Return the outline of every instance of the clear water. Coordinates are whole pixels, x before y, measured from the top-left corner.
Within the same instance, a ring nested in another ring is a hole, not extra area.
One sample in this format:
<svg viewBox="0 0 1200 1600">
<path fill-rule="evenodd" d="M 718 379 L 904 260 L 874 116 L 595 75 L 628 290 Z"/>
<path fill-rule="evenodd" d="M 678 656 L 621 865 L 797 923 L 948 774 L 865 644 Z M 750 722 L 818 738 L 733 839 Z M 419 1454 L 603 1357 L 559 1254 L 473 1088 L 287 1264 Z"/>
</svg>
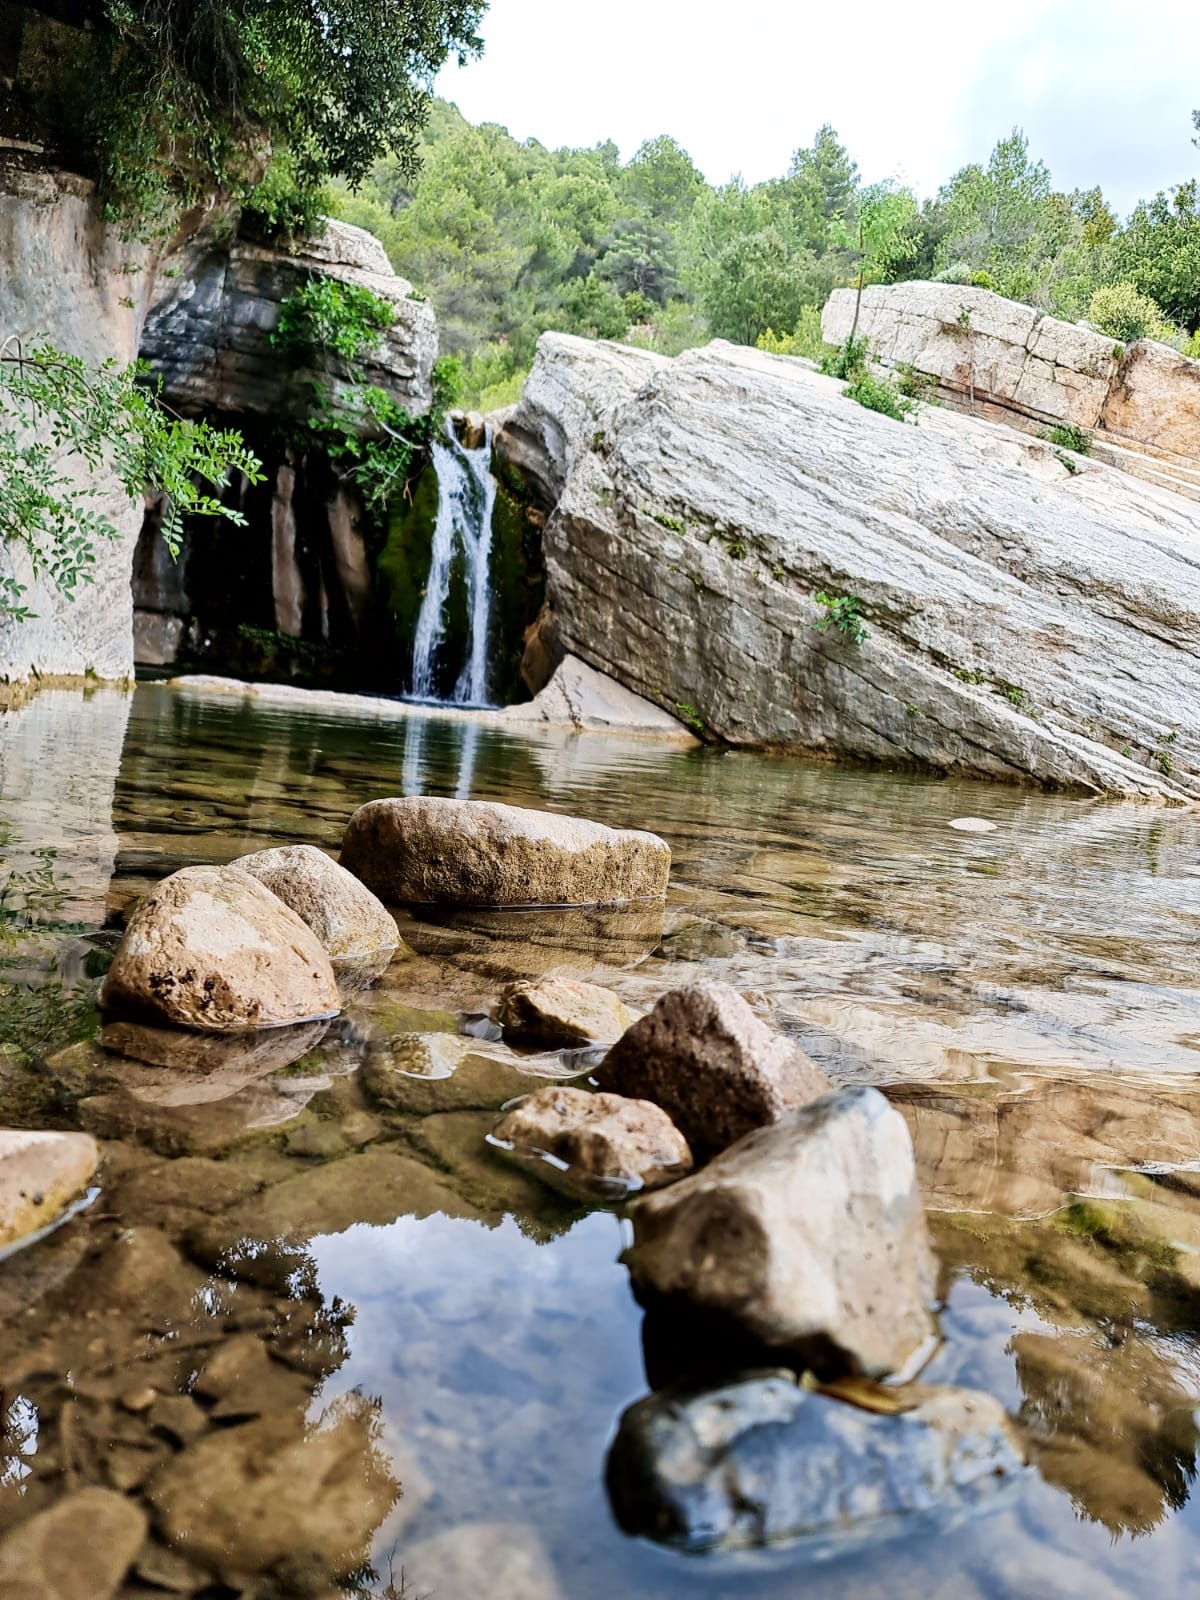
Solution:
<svg viewBox="0 0 1200 1600">
<path fill-rule="evenodd" d="M 106 1148 L 100 1198 L 48 1240 L 0 1264 L 0 1530 L 94 1481 L 153 1502 L 157 1475 L 245 1419 L 237 1405 L 193 1393 L 205 1360 L 235 1337 L 266 1339 L 272 1377 L 247 1405 L 283 1429 L 366 1405 L 383 1458 L 404 1487 L 373 1531 L 374 1570 L 349 1583 L 335 1561 L 236 1577 L 247 1595 L 383 1593 L 387 1572 L 439 1600 L 853 1597 L 1118 1596 L 1187 1589 L 1200 1575 L 1193 1411 L 1200 1405 L 1200 987 L 1197 983 L 1197 820 L 1190 814 L 597 736 L 510 734 L 418 716 L 387 726 L 247 709 L 145 686 L 134 695 L 46 693 L 1 723 L 0 1122 L 91 1127 Z M 492 1045 L 493 1065 L 414 1083 L 410 1101 L 386 1106 L 372 1093 L 372 1065 L 402 1034 L 453 1031 L 460 1017 L 485 1011 L 507 977 L 554 968 L 607 983 L 636 1005 L 699 973 L 763 992 L 780 1021 L 841 1080 L 880 1083 L 909 1117 L 946 1281 L 945 1340 L 926 1376 L 987 1388 L 1019 1419 L 1037 1466 L 1025 1487 L 957 1524 L 913 1522 L 871 1547 L 789 1547 L 760 1555 L 685 1558 L 624 1537 L 613 1525 L 602 1484 L 605 1453 L 622 1409 L 646 1391 L 639 1312 L 618 1259 L 624 1225 L 613 1211 L 574 1208 L 505 1164 L 484 1142 L 513 1063 Z M 136 896 L 165 872 L 290 839 L 335 848 L 347 815 L 367 798 L 417 791 L 503 799 L 661 831 L 676 854 L 665 913 L 452 915 L 403 925 L 414 953 L 294 1063 L 217 1064 L 208 1099 L 178 1102 L 180 1072 L 127 1063 L 91 1044 L 89 959 Z M 210 1556 L 177 1592 L 227 1595 Z M 153 1419 L 190 1394 L 186 1439 Z M 965 814 L 993 820 L 995 833 L 962 835 L 947 825 Z M 149 1383 L 161 1397 L 144 1413 L 122 1403 Z"/>
</svg>

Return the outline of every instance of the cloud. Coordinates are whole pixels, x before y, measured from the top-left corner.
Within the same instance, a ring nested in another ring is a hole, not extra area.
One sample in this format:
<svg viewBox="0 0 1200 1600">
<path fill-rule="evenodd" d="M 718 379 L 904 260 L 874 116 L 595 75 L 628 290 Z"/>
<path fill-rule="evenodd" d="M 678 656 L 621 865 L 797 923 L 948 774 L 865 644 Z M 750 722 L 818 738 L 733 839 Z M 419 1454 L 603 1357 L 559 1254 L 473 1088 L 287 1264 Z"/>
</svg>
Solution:
<svg viewBox="0 0 1200 1600">
<path fill-rule="evenodd" d="M 1125 0 L 1008 0 L 1003 8 L 961 5 L 961 0 L 924 0 L 917 8 L 862 0 L 854 8 L 785 6 L 778 0 L 741 0 L 736 9 L 714 0 L 609 0 L 604 8 L 566 6 L 560 0 L 490 0 L 483 61 L 443 72 L 438 86 L 472 120 L 501 121 L 518 137 L 536 137 L 546 144 L 590 145 L 613 137 L 627 159 L 644 139 L 669 131 L 687 148 L 711 182 L 739 172 L 753 182 L 785 171 L 791 152 L 825 122 L 834 124 L 868 179 L 897 173 L 928 194 L 965 162 L 984 158 L 997 139 L 1021 124 L 1061 187 L 1102 185 L 1119 208 L 1196 170 L 1197 152 L 1189 145 L 1189 109 L 1200 100 L 1192 50 L 1194 0 L 1143 0 L 1135 16 Z"/>
</svg>

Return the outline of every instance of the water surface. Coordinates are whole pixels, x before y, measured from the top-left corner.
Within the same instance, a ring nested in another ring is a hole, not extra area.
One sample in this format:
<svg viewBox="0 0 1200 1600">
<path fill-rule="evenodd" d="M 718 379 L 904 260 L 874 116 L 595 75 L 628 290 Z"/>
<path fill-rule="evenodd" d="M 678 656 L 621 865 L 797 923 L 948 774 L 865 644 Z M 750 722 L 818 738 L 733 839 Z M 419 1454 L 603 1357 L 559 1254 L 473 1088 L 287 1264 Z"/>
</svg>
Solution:
<svg viewBox="0 0 1200 1600">
<path fill-rule="evenodd" d="M 0 724 L 0 1123 L 90 1128 L 106 1148 L 100 1198 L 47 1241 L 0 1263 L 0 1529 L 97 1482 L 149 1504 L 155 1532 L 125 1593 L 382 1594 L 388 1574 L 436 1600 L 683 1597 L 1133 1595 L 1200 1577 L 1200 1523 L 1192 1499 L 1200 1376 L 1200 995 L 1196 975 L 1197 824 L 1190 814 L 602 736 L 496 730 L 416 716 L 384 727 L 201 700 L 149 685 L 132 695 L 45 693 Z M 879 1083 L 908 1117 L 945 1274 L 944 1342 L 926 1376 L 987 1388 L 1018 1418 L 1037 1465 L 1028 1482 L 957 1525 L 912 1523 L 872 1546 L 688 1559 L 626 1538 L 613 1525 L 603 1487 L 604 1456 L 622 1408 L 647 1391 L 639 1311 L 618 1260 L 626 1226 L 615 1211 L 574 1206 L 505 1164 L 483 1141 L 518 1076 L 512 1051 L 475 1041 L 453 1076 L 395 1078 L 409 1035 L 456 1035 L 462 1017 L 487 1011 L 507 978 L 553 969 L 606 983 L 636 1006 L 699 974 L 747 989 L 842 1082 Z M 660 831 L 675 853 L 666 911 L 443 916 L 402 922 L 412 951 L 323 1035 L 187 1063 L 111 1035 L 131 1059 L 95 1044 L 94 981 L 132 900 L 166 872 L 288 841 L 336 849 L 347 815 L 367 799 L 403 792 L 508 800 Z M 361 1446 L 338 1466 L 373 1515 L 371 1565 L 337 1575 L 338 1508 L 292 1464 L 289 1495 L 325 1528 L 312 1553 L 252 1571 L 236 1516 L 223 1549 L 183 1563 L 160 1536 L 174 1526 L 163 1477 L 202 1522 L 233 1479 L 213 1440 L 256 1439 L 265 1462 L 297 1438 L 302 1451 L 339 1419 Z M 265 1346 L 270 1362 L 215 1394 L 213 1356 Z M 949 829 L 964 814 L 996 823 L 988 835 Z"/>
</svg>

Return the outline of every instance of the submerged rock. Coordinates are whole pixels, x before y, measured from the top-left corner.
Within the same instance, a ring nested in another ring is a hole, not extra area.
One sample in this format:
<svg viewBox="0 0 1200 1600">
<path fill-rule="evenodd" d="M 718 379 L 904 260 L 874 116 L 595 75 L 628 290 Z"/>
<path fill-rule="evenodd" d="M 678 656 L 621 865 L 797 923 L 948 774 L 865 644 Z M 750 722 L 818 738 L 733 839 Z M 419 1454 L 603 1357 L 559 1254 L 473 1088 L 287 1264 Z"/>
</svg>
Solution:
<svg viewBox="0 0 1200 1600">
<path fill-rule="evenodd" d="M 140 1550 L 147 1532 L 147 1514 L 128 1497 L 103 1488 L 90 1487 L 71 1493 L 16 1528 L 0 1541 L 0 1592 L 9 1600 L 111 1600 Z"/>
<path fill-rule="evenodd" d="M 497 1017 L 509 1042 L 534 1044 L 550 1048 L 572 1048 L 595 1042 L 615 1041 L 633 1024 L 637 1017 L 614 993 L 598 985 L 552 975 L 536 981 L 520 981 L 510 984 L 501 994 Z"/>
<path fill-rule="evenodd" d="M 86 1187 L 99 1166 L 99 1150 L 93 1138 L 85 1133 L 0 1130 L 0 1251 L 52 1222 Z"/>
<path fill-rule="evenodd" d="M 607 1482 L 616 1518 L 625 1531 L 695 1551 L 763 1545 L 798 1537 L 891 1532 L 897 1516 L 953 1509 L 979 1501 L 1024 1467 L 1002 1406 L 990 1396 L 972 1390 L 916 1385 L 894 1392 L 896 1404 L 912 1408 L 880 1415 L 799 1387 L 790 1373 L 749 1374 L 713 1390 L 664 1392 L 638 1401 L 624 1413 L 607 1464 Z"/>
<path fill-rule="evenodd" d="M 427 798 L 406 798 L 371 801 L 352 814 L 343 842 L 341 864 L 388 902 L 481 906 L 580 905 L 613 904 L 665 896 L 670 868 L 670 849 L 657 835 L 636 830 L 616 830 L 591 821 L 490 802 Z"/>
<path fill-rule="evenodd" d="M 262 851 L 236 859 L 231 865 L 255 877 L 292 909 L 311 929 L 334 962 L 371 960 L 375 977 L 386 968 L 401 942 L 395 921 L 374 894 L 354 876 L 320 850 L 310 845 L 294 845 Z"/>
<path fill-rule="evenodd" d="M 631 1205 L 635 1241 L 624 1257 L 644 1298 L 683 1303 L 775 1350 L 786 1350 L 823 1374 L 846 1372 L 878 1378 L 911 1370 L 933 1343 L 936 1268 L 917 1186 L 912 1148 L 905 1122 L 876 1089 L 852 1088 L 829 1095 L 742 1140 L 697 1174 Z"/>
<path fill-rule="evenodd" d="M 596 1076 L 602 1088 L 623 1095 L 650 1100 L 663 1107 L 694 1149 L 722 1149 L 754 1130 L 829 1092 L 831 1085 L 824 1071 L 797 1046 L 763 1022 L 740 994 L 726 983 L 710 982 L 681 988 L 665 994 L 648 1014 L 628 1029 L 607 1055 Z"/>
<path fill-rule="evenodd" d="M 378 1419 L 367 1401 L 350 1394 L 336 1407 L 330 1420 L 306 1431 L 291 1415 L 275 1416 L 219 1430 L 187 1448 L 158 1474 L 147 1489 L 162 1533 L 173 1546 L 224 1576 L 261 1573 L 283 1563 L 312 1583 L 316 1577 L 345 1576 L 361 1562 L 372 1534 L 402 1493 L 374 1439 Z"/>
<path fill-rule="evenodd" d="M 611 1180 L 620 1190 L 656 1188 L 688 1172 L 692 1166 L 692 1156 L 685 1140 L 661 1108 L 648 1102 L 559 1085 L 541 1089 L 508 1113 L 495 1127 L 493 1137 L 520 1159 L 536 1162 L 539 1173 L 551 1184 L 574 1194 L 591 1179 Z M 539 1152 L 565 1165 L 566 1170 L 539 1158 Z"/>
<path fill-rule="evenodd" d="M 331 961 L 309 926 L 262 883 L 236 868 L 194 867 L 176 872 L 156 886 L 134 911 L 100 994 L 105 1011 L 131 1013 L 206 1032 L 239 1032 L 310 1020 L 337 1012 L 340 1001 Z"/>
</svg>

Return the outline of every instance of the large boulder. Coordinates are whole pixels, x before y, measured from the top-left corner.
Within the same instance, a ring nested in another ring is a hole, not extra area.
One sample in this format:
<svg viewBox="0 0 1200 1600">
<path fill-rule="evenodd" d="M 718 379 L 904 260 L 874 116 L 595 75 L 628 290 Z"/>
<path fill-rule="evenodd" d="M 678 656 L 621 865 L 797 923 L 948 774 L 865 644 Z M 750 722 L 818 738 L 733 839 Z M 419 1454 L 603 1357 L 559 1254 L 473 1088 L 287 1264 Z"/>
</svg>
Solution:
<svg viewBox="0 0 1200 1600">
<path fill-rule="evenodd" d="M 1200 505 L 1004 425 L 925 406 L 915 427 L 865 409 L 801 361 L 717 343 L 668 361 L 558 334 L 544 334 L 522 401 L 499 435 L 496 447 L 555 508 L 543 535 L 549 599 L 562 648 L 712 735 L 738 745 L 766 745 L 1093 792 L 1200 798 Z M 815 594 L 856 599 L 868 633 L 861 642 L 831 626 Z"/>
<path fill-rule="evenodd" d="M 101 1003 L 107 1012 L 126 1013 L 206 1032 L 237 1032 L 305 1021 L 338 1011 L 341 1002 L 329 957 L 308 925 L 258 880 L 235 868 L 194 867 L 175 872 L 156 887 L 135 909 L 102 988 Z"/>
<path fill-rule="evenodd" d="M 552 1185 L 558 1182 L 573 1194 L 594 1180 L 618 1193 L 659 1187 L 687 1173 L 693 1165 L 687 1143 L 663 1111 L 649 1102 L 554 1084 L 538 1091 L 510 1110 L 495 1127 L 492 1139 L 532 1166 Z"/>
<path fill-rule="evenodd" d="M 0 1251 L 49 1224 L 84 1191 L 99 1166 L 99 1151 L 95 1141 L 86 1133 L 0 1129 Z"/>
<path fill-rule="evenodd" d="M 748 1374 L 713 1390 L 669 1392 L 648 1396 L 625 1411 L 607 1463 L 607 1482 L 617 1520 L 626 1532 L 695 1551 L 764 1545 L 801 1536 L 884 1536 L 895 1531 L 896 1516 L 954 1511 L 983 1499 L 1024 1467 L 1001 1404 L 988 1395 L 969 1390 L 918 1385 L 890 1392 L 893 1414 L 878 1414 L 801 1388 L 789 1372 Z"/>
<path fill-rule="evenodd" d="M 670 850 L 663 840 L 648 832 L 613 829 L 590 821 L 490 802 L 430 798 L 380 799 L 360 807 L 349 820 L 343 843 L 341 864 L 387 902 L 485 906 L 573 905 L 614 904 L 665 896 L 670 866 Z"/>
<path fill-rule="evenodd" d="M 694 1148 L 722 1150 L 747 1134 L 828 1093 L 832 1085 L 823 1070 L 797 1046 L 762 1021 L 738 992 L 725 983 L 708 981 L 668 992 L 648 1014 L 629 1028 L 608 1053 L 596 1075 L 601 1087 L 619 1094 L 647 1099 L 663 1107 Z"/>
<path fill-rule="evenodd" d="M 313 845 L 294 845 L 274 848 L 238 858 L 230 864 L 256 878 L 287 905 L 310 927 L 329 956 L 338 963 L 369 961 L 382 971 L 401 942 L 396 923 L 381 902 L 354 876 Z"/>
<path fill-rule="evenodd" d="M 930 1308 L 935 1298 L 936 1268 L 917 1185 L 911 1144 L 904 1120 L 875 1089 L 858 1087 L 834 1093 L 741 1140 L 700 1172 L 631 1206 L 635 1241 L 625 1257 L 642 1299 L 692 1309 L 820 1370 L 880 1377 L 907 1372 L 931 1349 L 937 1331 Z"/>
<path fill-rule="evenodd" d="M 600 986 L 552 974 L 539 980 L 519 980 L 507 986 L 500 997 L 497 1015 L 507 1041 L 563 1049 L 617 1040 L 636 1020 L 636 1016 L 613 992 Z"/>
</svg>

